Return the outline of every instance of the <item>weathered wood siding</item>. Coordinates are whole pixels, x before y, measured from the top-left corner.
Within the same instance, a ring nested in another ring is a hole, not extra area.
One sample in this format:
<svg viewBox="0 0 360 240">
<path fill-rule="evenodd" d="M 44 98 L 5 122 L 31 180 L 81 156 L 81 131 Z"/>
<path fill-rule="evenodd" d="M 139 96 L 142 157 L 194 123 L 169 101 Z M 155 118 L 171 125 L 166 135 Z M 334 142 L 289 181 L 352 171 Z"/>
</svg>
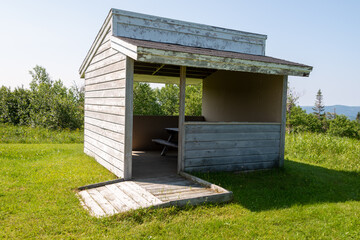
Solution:
<svg viewBox="0 0 360 240">
<path fill-rule="evenodd" d="M 185 123 L 185 151 L 184 170 L 189 172 L 196 171 L 226 171 L 249 170 L 272 168 L 278 165 L 279 161 L 280 147 L 280 124 L 247 124 L 225 123 Z"/>
<path fill-rule="evenodd" d="M 113 28 L 114 36 L 120 36 L 132 38 L 167 43 L 179 44 L 180 45 L 198 47 L 237 52 L 260 55 L 265 55 L 265 43 L 267 36 L 253 33 L 238 31 L 200 24 L 193 23 L 177 20 L 148 15 L 116 9 L 112 9 L 113 19 Z"/>
<path fill-rule="evenodd" d="M 124 177 L 125 116 L 125 94 L 126 76 L 126 56 L 110 48 L 110 36 L 111 32 L 108 32 L 97 51 L 85 73 L 85 109 L 84 152 L 89 155 L 95 158 L 99 163 L 119 177 Z"/>
</svg>

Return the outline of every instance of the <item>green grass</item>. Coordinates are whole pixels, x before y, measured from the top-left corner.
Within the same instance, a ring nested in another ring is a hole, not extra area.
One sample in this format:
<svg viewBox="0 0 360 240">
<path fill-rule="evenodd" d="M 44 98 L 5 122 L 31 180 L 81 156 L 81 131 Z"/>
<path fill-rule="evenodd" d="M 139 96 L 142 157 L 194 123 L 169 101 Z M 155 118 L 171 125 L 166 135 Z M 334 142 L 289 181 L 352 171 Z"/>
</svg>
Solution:
<svg viewBox="0 0 360 240">
<path fill-rule="evenodd" d="M 175 239 L 360 239 L 360 190 L 359 157 L 354 151 L 359 149 L 360 142 L 338 138 L 330 138 L 329 141 L 346 141 L 342 144 L 338 143 L 344 149 L 335 154 L 336 147 L 324 147 L 315 155 L 305 149 L 301 156 L 298 152 L 304 138 L 313 144 L 323 137 L 318 135 L 287 136 L 287 158 L 285 168 L 244 174 L 225 173 L 207 174 L 199 174 L 203 178 L 220 185 L 234 192 L 234 201 L 229 204 L 205 205 L 194 207 L 139 210 L 100 219 L 91 217 L 80 205 L 75 193 L 78 186 L 116 178 L 89 157 L 83 154 L 83 144 L 0 144 L 0 238 L 19 239 L 33 238 L 46 239 Z M 340 166 L 332 159 L 341 157 L 347 161 Z"/>
<path fill-rule="evenodd" d="M 83 131 L 81 130 L 69 131 L 71 130 L 50 130 L 45 128 L 39 127 L 34 128 L 26 126 L 16 126 L 9 124 L 0 124 L 0 143 L 29 143 L 33 144 L 34 143 L 83 143 Z"/>
</svg>

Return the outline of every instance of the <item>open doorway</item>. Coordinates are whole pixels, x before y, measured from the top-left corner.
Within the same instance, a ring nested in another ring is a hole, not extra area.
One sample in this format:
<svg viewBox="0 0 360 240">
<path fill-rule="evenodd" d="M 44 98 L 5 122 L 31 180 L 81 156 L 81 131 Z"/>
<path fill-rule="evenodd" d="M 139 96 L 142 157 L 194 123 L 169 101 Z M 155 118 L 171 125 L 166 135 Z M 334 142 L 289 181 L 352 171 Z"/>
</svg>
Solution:
<svg viewBox="0 0 360 240">
<path fill-rule="evenodd" d="M 163 84 L 155 84 L 140 82 L 134 82 L 134 105 L 133 128 L 133 143 L 132 166 L 132 178 L 146 178 L 173 175 L 177 173 L 177 157 L 178 153 L 177 144 L 178 137 L 177 133 L 179 118 L 179 86 L 173 83 Z M 186 115 L 192 115 L 184 117 L 186 121 L 205 121 L 201 115 L 202 93 L 202 84 L 201 83 L 188 85 L 186 88 L 187 103 L 186 110 Z M 170 144 L 164 144 L 154 141 L 155 139 L 164 141 Z"/>
</svg>

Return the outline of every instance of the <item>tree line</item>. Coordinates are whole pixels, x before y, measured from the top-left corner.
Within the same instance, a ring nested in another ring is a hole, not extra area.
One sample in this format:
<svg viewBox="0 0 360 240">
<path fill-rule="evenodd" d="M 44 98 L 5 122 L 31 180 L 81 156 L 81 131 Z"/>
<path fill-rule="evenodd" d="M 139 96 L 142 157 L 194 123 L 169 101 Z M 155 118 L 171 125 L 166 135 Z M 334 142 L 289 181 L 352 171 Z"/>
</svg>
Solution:
<svg viewBox="0 0 360 240">
<path fill-rule="evenodd" d="M 30 85 L 30 89 L 26 89 L 22 86 L 12 90 L 8 87 L 2 86 L 0 89 L 0 123 L 7 123 L 15 125 L 25 125 L 35 127 L 39 126 L 51 129 L 70 129 L 72 130 L 82 128 L 84 115 L 84 90 L 75 86 L 68 88 L 64 86 L 61 80 L 55 80 L 51 79 L 45 68 L 40 66 L 36 66 L 29 72 L 32 78 Z"/>
<path fill-rule="evenodd" d="M 297 104 L 299 96 L 292 88 L 288 88 L 287 101 L 287 121 L 286 125 L 288 133 L 294 133 L 307 131 L 308 132 L 325 133 L 330 134 L 336 136 L 353 138 L 360 139 L 360 111 L 357 115 L 356 120 L 350 120 L 347 116 L 343 115 L 338 115 L 335 113 L 325 112 L 325 107 L 323 99 L 323 95 L 320 88 L 318 91 L 315 98 L 315 104 L 314 102 L 313 112 L 308 114 L 299 106 Z"/>
</svg>

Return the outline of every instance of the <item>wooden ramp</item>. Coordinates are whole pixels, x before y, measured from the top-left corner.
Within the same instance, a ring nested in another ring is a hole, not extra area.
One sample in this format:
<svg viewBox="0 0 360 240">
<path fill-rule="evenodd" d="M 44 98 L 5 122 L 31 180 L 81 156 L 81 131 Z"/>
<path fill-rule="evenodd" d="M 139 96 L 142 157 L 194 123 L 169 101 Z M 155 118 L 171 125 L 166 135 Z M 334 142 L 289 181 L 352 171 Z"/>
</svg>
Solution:
<svg viewBox="0 0 360 240">
<path fill-rule="evenodd" d="M 128 181 L 123 181 L 86 189 L 79 192 L 80 199 L 83 205 L 92 215 L 97 217 L 108 216 L 118 213 L 125 212 L 134 209 L 154 207 L 160 207 L 192 205 L 196 205 L 207 202 L 211 202 L 215 203 L 230 201 L 232 198 L 232 193 L 222 188 L 186 173 L 181 173 L 181 175 L 173 175 L 154 178 L 140 179 Z"/>
</svg>

